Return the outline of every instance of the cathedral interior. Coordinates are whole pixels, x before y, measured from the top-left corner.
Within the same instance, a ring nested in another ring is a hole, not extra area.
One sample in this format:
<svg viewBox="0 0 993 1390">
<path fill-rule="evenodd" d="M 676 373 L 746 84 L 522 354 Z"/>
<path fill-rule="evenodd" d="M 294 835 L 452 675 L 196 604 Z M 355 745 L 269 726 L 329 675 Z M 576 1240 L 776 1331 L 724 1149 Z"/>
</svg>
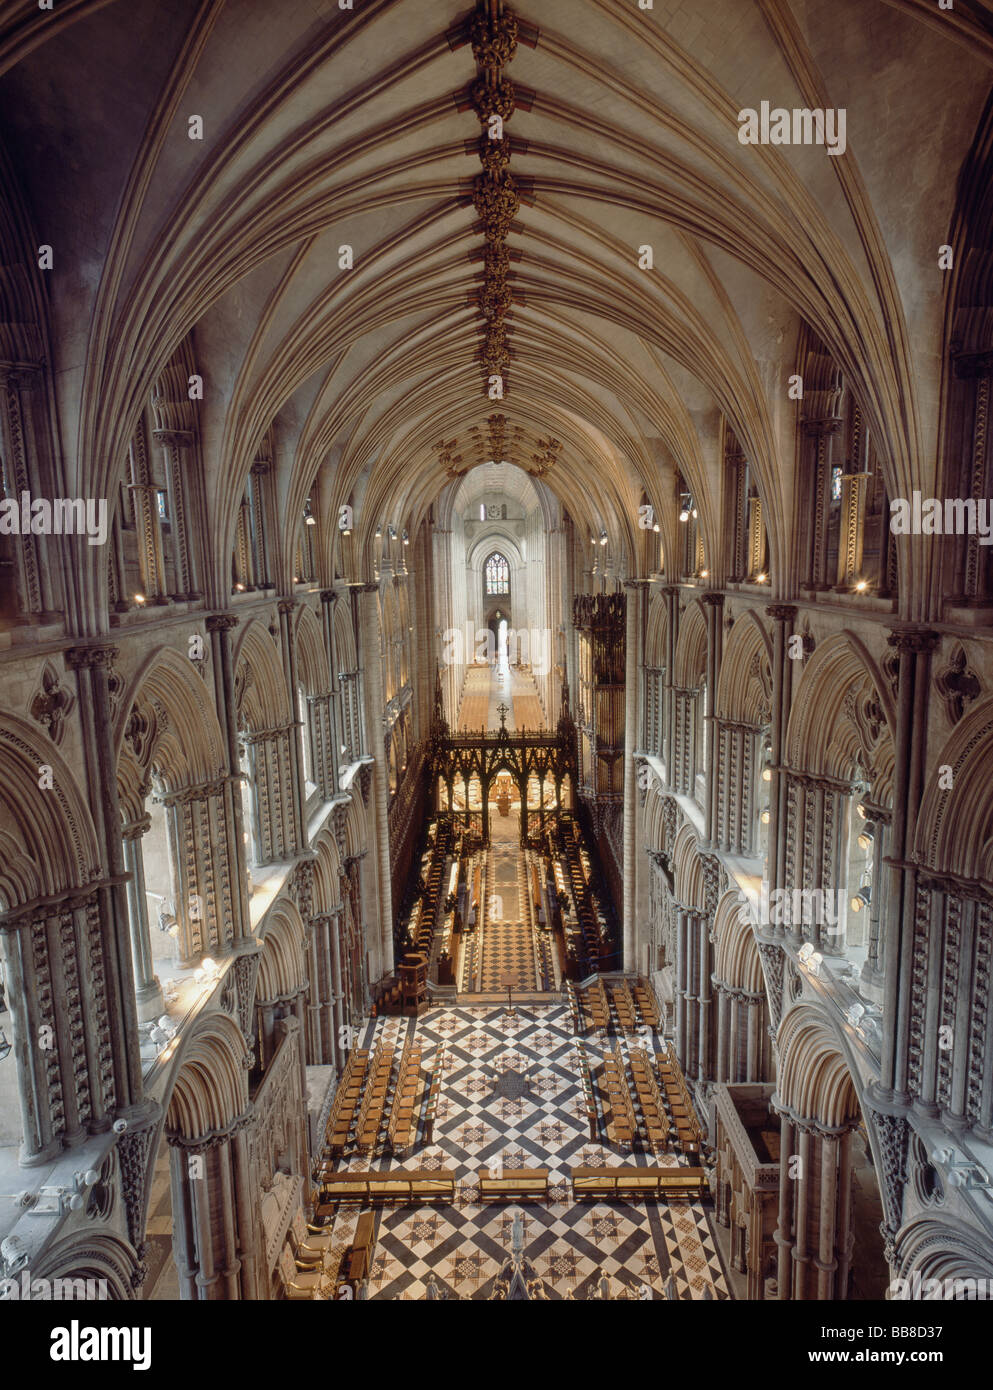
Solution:
<svg viewBox="0 0 993 1390">
<path fill-rule="evenodd" d="M 993 458 L 993 8 L 981 0 L 240 0 L 2 0 L 0 19 L 0 1270 L 6 1299 L 57 1283 L 116 1301 L 640 1300 L 810 1302 L 993 1296 Z"/>
</svg>

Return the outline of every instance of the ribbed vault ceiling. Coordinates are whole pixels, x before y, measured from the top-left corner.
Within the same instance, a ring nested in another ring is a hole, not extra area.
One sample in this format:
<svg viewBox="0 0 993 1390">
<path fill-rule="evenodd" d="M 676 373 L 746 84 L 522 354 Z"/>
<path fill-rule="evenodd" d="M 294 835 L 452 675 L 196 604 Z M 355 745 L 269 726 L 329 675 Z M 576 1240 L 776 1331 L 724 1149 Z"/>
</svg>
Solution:
<svg viewBox="0 0 993 1390">
<path fill-rule="evenodd" d="M 469 43 L 449 39 L 471 8 L 435 0 L 356 0 L 353 13 L 328 0 L 61 0 L 50 16 L 13 3 L 0 6 L 0 113 L 8 130 L 14 209 L 27 236 L 56 248 L 47 306 L 67 483 L 83 494 L 110 494 L 140 407 L 188 334 L 207 394 L 198 408 L 209 516 L 220 542 L 211 598 L 222 603 L 227 587 L 225 556 L 248 469 L 268 429 L 275 437 L 285 551 L 316 475 L 330 504 L 352 499 L 361 548 L 385 518 L 412 529 L 464 468 L 488 462 L 488 416 L 506 417 L 507 461 L 529 470 L 544 452 L 555 456 L 539 476 L 585 529 L 606 524 L 617 556 L 634 555 L 638 502 L 671 500 L 675 467 L 692 485 L 717 577 L 720 411 L 737 433 L 762 487 L 774 577 L 788 573 L 797 412 L 785 393 L 804 321 L 828 344 L 863 403 L 895 492 L 905 495 L 933 469 L 938 433 L 937 357 L 942 345 L 943 285 L 936 258 L 955 210 L 955 176 L 971 144 L 990 84 L 993 47 L 988 7 L 962 0 L 940 18 L 926 0 L 712 0 L 639 9 L 633 0 L 563 0 L 513 8 L 541 32 L 536 47 L 521 43 L 505 72 L 518 90 L 510 171 L 527 189 L 509 237 L 513 294 L 507 398 L 487 400 L 478 355 L 482 236 L 471 196 L 481 126 L 463 97 L 477 70 Z M 737 111 L 765 99 L 782 106 L 846 107 L 848 153 L 739 144 Z M 83 620 L 98 624 L 104 578 L 96 556 L 83 553 Z M 451 473 L 438 449 L 456 440 L 462 460 Z M 204 140 L 187 138 L 190 114 L 203 116 Z M 653 247 L 654 269 L 638 269 L 638 247 Z M 338 269 L 342 244 L 354 248 L 354 269 Z M 665 508 L 661 541 L 671 547 L 672 507 Z"/>
</svg>

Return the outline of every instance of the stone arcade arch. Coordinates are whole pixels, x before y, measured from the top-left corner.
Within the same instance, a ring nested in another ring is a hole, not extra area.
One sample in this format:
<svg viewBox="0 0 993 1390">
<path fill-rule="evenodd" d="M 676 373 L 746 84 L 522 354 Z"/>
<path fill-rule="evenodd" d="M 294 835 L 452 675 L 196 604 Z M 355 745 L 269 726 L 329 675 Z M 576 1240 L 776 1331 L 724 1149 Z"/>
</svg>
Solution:
<svg viewBox="0 0 993 1390">
<path fill-rule="evenodd" d="M 863 1115 L 844 1044 L 823 1009 L 802 1001 L 786 1013 L 777 1032 L 778 1076 L 772 1104 L 780 1116 L 780 1178 L 778 1223 L 775 1240 L 778 1248 L 777 1289 L 778 1299 L 847 1299 L 854 1258 L 852 1216 L 853 1137 Z M 886 1268 L 881 1240 L 876 1251 L 859 1250 L 859 1266 L 875 1257 L 880 1281 Z M 865 1130 L 875 1160 L 879 1143 L 871 1126 Z M 870 1284 L 865 1267 L 860 1276 Z"/>
<path fill-rule="evenodd" d="M 234 650 L 235 681 L 234 685 L 239 734 L 247 765 L 253 828 L 253 841 L 259 865 L 289 860 L 303 847 L 303 827 L 291 770 L 297 738 L 297 717 L 291 708 L 285 678 L 274 640 L 261 621 L 255 619 L 245 628 Z"/>
<path fill-rule="evenodd" d="M 736 855 L 754 856 L 758 847 L 759 802 L 763 740 L 767 737 L 771 718 L 772 684 L 772 645 L 757 616 L 749 609 L 735 622 L 725 642 L 714 706 L 716 756 L 715 763 L 716 789 L 717 849 Z"/>
<path fill-rule="evenodd" d="M 796 689 L 785 741 L 784 813 L 771 828 L 782 843 L 783 882 L 819 889 L 822 894 L 838 894 L 838 922 L 822 916 L 819 921 L 789 923 L 793 941 L 811 940 L 823 954 L 845 955 L 847 926 L 848 853 L 855 807 L 859 804 L 877 828 L 873 850 L 873 890 L 867 941 L 866 977 L 873 985 L 881 980 L 884 946 L 880 909 L 884 893 L 883 861 L 889 850 L 888 830 L 893 793 L 895 713 L 891 688 L 858 638 L 851 634 L 836 634 L 817 646 Z"/>
<path fill-rule="evenodd" d="M 82 793 L 61 753 L 20 717 L 4 710 L 0 714 L 0 920 L 12 1031 L 12 1052 L 7 1064 L 15 1072 L 21 1124 L 21 1164 L 37 1165 L 51 1160 L 62 1148 L 108 1128 L 117 1105 L 128 1104 L 128 1075 L 136 1066 L 134 1006 L 130 979 L 123 972 L 115 943 L 108 929 L 107 880 L 102 875 L 97 835 Z M 99 1058 L 86 1047 L 86 1038 L 104 1035 L 116 1010 L 133 1031 L 107 1056 Z"/>
<path fill-rule="evenodd" d="M 145 886 L 145 852 L 141 843 L 153 824 L 145 806 L 150 792 L 164 809 L 172 906 L 177 925 L 176 952 L 180 965 L 189 966 L 205 955 L 226 953 L 234 942 L 238 917 L 233 896 L 244 890 L 238 882 L 232 882 L 227 866 L 238 839 L 235 799 L 240 791 L 227 776 L 224 744 L 211 695 L 203 679 L 195 674 L 191 660 L 165 647 L 153 653 L 136 674 L 122 703 L 114 734 L 125 868 L 130 875 L 128 902 L 136 997 L 142 1019 L 161 1013 L 162 995 L 155 973 Z"/>
<path fill-rule="evenodd" d="M 697 796 L 697 777 L 703 773 L 705 764 L 704 743 L 706 732 L 704 723 L 708 698 L 712 700 L 713 693 L 707 694 L 706 683 L 708 645 L 707 638 L 707 621 L 702 604 L 698 601 L 691 601 L 680 619 L 672 672 L 673 725 L 672 734 L 672 767 L 668 769 L 670 783 L 681 794 L 693 797 Z"/>
<path fill-rule="evenodd" d="M 185 1037 L 176 1058 L 175 1075 L 165 1112 L 165 1135 L 169 1144 L 173 1225 L 173 1249 L 182 1299 L 203 1301 L 258 1297 L 260 1232 L 247 1127 L 250 1121 L 246 1045 L 240 1026 L 227 1014 L 210 1014 Z"/>
<path fill-rule="evenodd" d="M 764 974 L 750 915 L 742 894 L 734 888 L 721 896 L 714 919 L 714 982 L 717 992 L 717 1034 L 714 1080 L 731 1084 L 767 1080 L 772 1063 L 769 1030 L 770 1021 Z"/>
</svg>

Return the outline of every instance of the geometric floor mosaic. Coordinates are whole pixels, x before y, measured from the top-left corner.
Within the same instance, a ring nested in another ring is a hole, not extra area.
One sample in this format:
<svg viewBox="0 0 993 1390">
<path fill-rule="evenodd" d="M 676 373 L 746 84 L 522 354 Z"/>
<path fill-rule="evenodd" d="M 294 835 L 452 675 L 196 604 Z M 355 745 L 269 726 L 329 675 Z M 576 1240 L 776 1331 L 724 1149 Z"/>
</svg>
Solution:
<svg viewBox="0 0 993 1390">
<path fill-rule="evenodd" d="M 682 1157 L 635 1152 L 590 1138 L 582 1102 L 570 1018 L 563 1006 L 517 1006 L 517 1018 L 509 1018 L 502 1007 L 438 1008 L 415 1020 L 384 1018 L 371 1023 L 361 1046 L 384 1040 L 399 1048 L 414 1030 L 428 1069 L 440 1044 L 445 1044 L 445 1065 L 432 1145 L 417 1144 L 402 1160 L 385 1151 L 363 1156 L 346 1154 L 338 1168 L 455 1168 L 460 1178 L 455 1206 L 376 1210 L 376 1241 L 367 1293 L 369 1299 L 488 1298 L 508 1258 L 515 1211 L 523 1214 L 525 1258 L 541 1278 L 550 1299 L 661 1298 L 668 1295 L 683 1299 L 731 1297 L 704 1203 L 572 1203 L 567 1174 L 571 1166 L 677 1165 Z M 479 1204 L 477 1173 L 537 1166 L 550 1168 L 551 1203 Z M 333 1227 L 334 1244 L 342 1253 L 348 1245 L 360 1211 L 341 1209 Z M 583 1039 L 595 1080 L 602 1050 L 592 1035 Z"/>
</svg>

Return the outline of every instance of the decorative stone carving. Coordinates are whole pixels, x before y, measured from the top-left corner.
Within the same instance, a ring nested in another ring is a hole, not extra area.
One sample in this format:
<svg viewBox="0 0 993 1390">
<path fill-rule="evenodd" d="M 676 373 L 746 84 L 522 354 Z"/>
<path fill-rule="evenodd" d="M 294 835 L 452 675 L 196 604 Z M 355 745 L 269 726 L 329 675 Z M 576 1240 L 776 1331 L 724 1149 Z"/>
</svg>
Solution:
<svg viewBox="0 0 993 1390">
<path fill-rule="evenodd" d="M 499 78 L 494 82 L 490 82 L 485 76 L 479 76 L 471 83 L 468 92 L 468 98 L 480 121 L 484 126 L 488 125 L 491 116 L 498 115 L 506 122 L 511 118 L 515 109 L 515 92 L 514 85 L 509 79 Z"/>
<path fill-rule="evenodd" d="M 879 1141 L 881 1156 L 881 1195 L 883 1199 L 884 1217 L 880 1227 L 884 1240 L 888 1261 L 892 1264 L 896 1235 L 902 1223 L 904 1191 L 907 1183 L 907 1159 L 911 1127 L 905 1116 L 888 1114 L 872 1110 L 870 1112 Z"/>
<path fill-rule="evenodd" d="M 250 1050 L 254 1041 L 253 1012 L 260 955 L 258 951 L 242 953 L 233 961 L 232 972 L 236 981 L 239 1024 Z"/>
<path fill-rule="evenodd" d="M 65 732 L 65 721 L 75 705 L 75 696 L 66 688 L 61 685 L 59 674 L 51 662 L 45 664 L 42 676 L 41 686 L 31 702 L 30 711 L 31 717 L 43 726 L 54 743 L 60 746 Z"/>
<path fill-rule="evenodd" d="M 981 692 L 981 684 L 975 672 L 969 667 L 967 656 L 961 644 L 957 644 L 951 652 L 948 665 L 935 676 L 935 686 L 944 701 L 949 720 L 954 724 L 961 720 L 967 702 L 975 700 Z"/>
<path fill-rule="evenodd" d="M 139 1261 L 143 1261 L 147 1247 L 144 1237 L 146 1194 L 150 1158 L 156 1131 L 155 1120 L 151 1120 L 144 1127 L 127 1130 L 120 1138 L 117 1146 L 120 1165 L 122 1189 L 127 1219 L 128 1236 L 137 1253 Z"/>
<path fill-rule="evenodd" d="M 783 1009 L 783 992 L 784 956 L 782 949 L 775 944 L 759 943 L 759 950 L 766 982 L 770 1016 L 773 1030 L 777 1028 L 782 1017 Z"/>
<path fill-rule="evenodd" d="M 519 27 L 517 16 L 506 7 L 502 14 L 494 17 L 484 10 L 476 10 L 469 22 L 469 36 L 476 62 L 482 68 L 499 68 L 512 60 L 517 48 Z"/>
</svg>

